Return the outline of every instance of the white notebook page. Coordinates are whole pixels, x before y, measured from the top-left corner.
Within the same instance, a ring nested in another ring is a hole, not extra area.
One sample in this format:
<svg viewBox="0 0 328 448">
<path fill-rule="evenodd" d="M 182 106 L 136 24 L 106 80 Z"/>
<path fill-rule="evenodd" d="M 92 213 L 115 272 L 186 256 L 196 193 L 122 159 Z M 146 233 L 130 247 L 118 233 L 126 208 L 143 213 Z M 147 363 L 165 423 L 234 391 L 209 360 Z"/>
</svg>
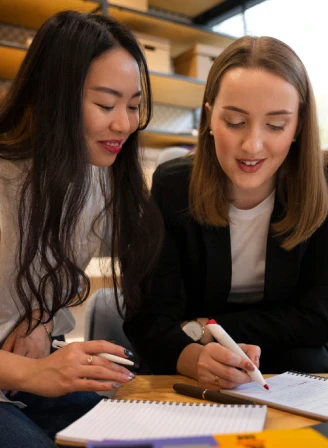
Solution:
<svg viewBox="0 0 328 448">
<path fill-rule="evenodd" d="M 189 403 L 159 402 L 131 400 L 103 400 L 84 416 L 62 431 L 58 433 L 56 439 L 60 441 L 73 441 L 82 442 L 91 440 L 100 441 L 107 439 L 117 440 L 121 439 L 130 440 L 134 439 L 163 438 L 185 436 L 196 436 L 242 432 L 252 432 L 261 431 L 264 427 L 267 410 L 266 406 L 241 405 L 193 404 Z"/>
<path fill-rule="evenodd" d="M 324 378 L 317 377 L 309 375 L 291 372 L 287 372 L 268 379 L 266 381 L 270 388 L 269 392 L 257 383 L 253 382 L 238 387 L 232 390 L 220 390 L 226 394 L 248 398 L 253 398 L 255 401 L 269 404 L 276 404 L 280 408 L 292 409 L 303 415 L 309 415 L 317 416 L 326 420 L 328 419 L 328 381 Z"/>
</svg>

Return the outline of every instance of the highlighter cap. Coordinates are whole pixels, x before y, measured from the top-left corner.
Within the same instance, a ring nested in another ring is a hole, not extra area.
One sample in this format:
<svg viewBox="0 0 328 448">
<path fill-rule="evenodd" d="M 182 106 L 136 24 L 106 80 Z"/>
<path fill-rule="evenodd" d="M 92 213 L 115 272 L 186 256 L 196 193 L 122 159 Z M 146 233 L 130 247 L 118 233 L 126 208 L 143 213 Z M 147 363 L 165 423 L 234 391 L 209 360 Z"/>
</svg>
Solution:
<svg viewBox="0 0 328 448">
<path fill-rule="evenodd" d="M 218 323 L 213 319 L 211 319 L 207 321 L 206 325 L 218 325 Z"/>
</svg>

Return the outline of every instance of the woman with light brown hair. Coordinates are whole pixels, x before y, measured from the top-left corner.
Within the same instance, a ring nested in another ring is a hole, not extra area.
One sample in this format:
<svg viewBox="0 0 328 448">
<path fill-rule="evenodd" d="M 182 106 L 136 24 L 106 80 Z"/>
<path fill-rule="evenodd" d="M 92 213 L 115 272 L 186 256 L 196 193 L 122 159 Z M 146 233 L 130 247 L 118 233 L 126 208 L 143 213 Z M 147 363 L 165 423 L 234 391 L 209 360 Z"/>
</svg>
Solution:
<svg viewBox="0 0 328 448">
<path fill-rule="evenodd" d="M 279 40 L 268 37 L 244 37 L 231 44 L 214 62 L 207 81 L 201 113 L 198 145 L 194 156 L 177 159 L 159 166 L 154 175 L 153 196 L 162 210 L 166 227 L 166 237 L 162 254 L 153 275 L 151 289 L 144 292 L 143 307 L 135 317 L 125 323 L 125 331 L 136 349 L 154 373 L 165 374 L 180 373 L 197 379 L 201 386 L 209 389 L 230 388 L 251 380 L 247 373 L 260 365 L 262 373 L 277 373 L 290 369 L 311 372 L 328 372 L 328 355 L 325 345 L 328 339 L 328 193 L 323 156 L 320 146 L 315 103 L 311 86 L 305 67 L 292 49 Z M 214 342 L 205 325 L 209 318 L 214 318 L 246 352 L 253 364 Z"/>
</svg>

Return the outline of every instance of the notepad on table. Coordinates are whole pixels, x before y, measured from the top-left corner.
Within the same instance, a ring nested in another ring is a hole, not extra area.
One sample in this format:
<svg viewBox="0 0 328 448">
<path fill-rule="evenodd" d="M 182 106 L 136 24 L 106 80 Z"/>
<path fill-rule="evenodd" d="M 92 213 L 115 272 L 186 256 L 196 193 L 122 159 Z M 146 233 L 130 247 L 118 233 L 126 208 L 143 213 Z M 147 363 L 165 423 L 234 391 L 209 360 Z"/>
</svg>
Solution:
<svg viewBox="0 0 328 448">
<path fill-rule="evenodd" d="M 228 395 L 250 399 L 257 403 L 267 404 L 271 407 L 320 420 L 328 421 L 328 379 L 322 377 L 294 372 L 287 372 L 275 376 L 266 380 L 270 388 L 270 391 L 265 390 L 258 384 L 254 382 L 248 383 L 231 390 L 225 389 L 220 392 Z"/>
<path fill-rule="evenodd" d="M 210 435 L 215 434 L 226 434 L 240 432 L 250 432 L 261 431 L 264 427 L 267 410 L 266 406 L 242 405 L 227 405 L 167 402 L 132 400 L 103 400 L 90 411 L 78 420 L 56 435 L 56 442 L 77 442 L 100 441 L 108 439 L 115 440 L 125 439 L 126 440 Z"/>
</svg>

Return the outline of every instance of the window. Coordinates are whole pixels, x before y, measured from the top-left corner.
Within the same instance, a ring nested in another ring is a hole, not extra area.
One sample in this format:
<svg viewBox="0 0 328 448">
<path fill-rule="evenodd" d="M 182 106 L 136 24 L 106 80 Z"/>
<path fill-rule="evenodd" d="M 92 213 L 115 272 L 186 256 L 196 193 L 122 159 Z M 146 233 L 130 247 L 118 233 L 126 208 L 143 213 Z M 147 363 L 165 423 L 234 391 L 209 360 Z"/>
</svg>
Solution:
<svg viewBox="0 0 328 448">
<path fill-rule="evenodd" d="M 267 0 L 246 10 L 245 15 L 239 14 L 213 27 L 215 31 L 222 32 L 239 38 L 245 34 L 260 36 L 265 35 L 274 37 L 283 41 L 293 48 L 305 64 L 313 86 L 317 104 L 322 147 L 328 149 L 328 80 L 327 31 L 327 18 L 324 0 Z"/>
</svg>

